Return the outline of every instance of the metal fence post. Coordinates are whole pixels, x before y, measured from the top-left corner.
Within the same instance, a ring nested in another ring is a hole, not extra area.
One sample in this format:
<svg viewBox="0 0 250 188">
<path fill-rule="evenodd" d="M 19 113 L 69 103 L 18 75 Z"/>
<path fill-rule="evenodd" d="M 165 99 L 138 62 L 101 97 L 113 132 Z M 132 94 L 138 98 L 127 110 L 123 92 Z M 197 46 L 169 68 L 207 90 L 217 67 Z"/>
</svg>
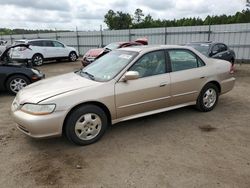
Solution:
<svg viewBox="0 0 250 188">
<path fill-rule="evenodd" d="M 130 28 L 128 29 L 129 35 L 129 41 L 131 41 L 131 29 Z"/>
<path fill-rule="evenodd" d="M 11 45 L 13 42 L 12 34 L 10 34 Z"/>
<path fill-rule="evenodd" d="M 78 52 L 80 55 L 80 44 L 78 30 L 76 26 L 76 34 L 77 46 Z"/>
<path fill-rule="evenodd" d="M 164 35 L 165 39 L 165 44 L 167 44 L 167 27 L 165 27 L 165 31 Z"/>
<path fill-rule="evenodd" d="M 57 34 L 57 30 L 55 28 L 55 35 L 57 41 L 59 38 Z"/>
<path fill-rule="evenodd" d="M 100 25 L 100 34 L 101 44 L 101 48 L 105 47 L 104 46 L 103 41 L 103 34 L 102 25 Z"/>
<path fill-rule="evenodd" d="M 209 25 L 208 36 L 208 41 L 210 41 L 210 36 L 211 38 L 210 34 L 211 36 L 211 25 Z"/>
</svg>

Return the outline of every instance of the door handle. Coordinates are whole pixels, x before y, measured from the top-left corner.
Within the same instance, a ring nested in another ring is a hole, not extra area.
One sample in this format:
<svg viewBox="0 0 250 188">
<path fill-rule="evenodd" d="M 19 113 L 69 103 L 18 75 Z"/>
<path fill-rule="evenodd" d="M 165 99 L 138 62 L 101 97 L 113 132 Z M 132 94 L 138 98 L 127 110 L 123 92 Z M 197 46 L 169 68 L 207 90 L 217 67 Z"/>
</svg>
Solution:
<svg viewBox="0 0 250 188">
<path fill-rule="evenodd" d="M 163 87 L 167 85 L 167 83 L 165 82 L 163 83 L 162 84 L 161 82 L 160 87 Z"/>
<path fill-rule="evenodd" d="M 205 77 L 206 76 L 202 76 L 201 78 L 200 76 L 200 79 L 204 79 Z"/>
</svg>

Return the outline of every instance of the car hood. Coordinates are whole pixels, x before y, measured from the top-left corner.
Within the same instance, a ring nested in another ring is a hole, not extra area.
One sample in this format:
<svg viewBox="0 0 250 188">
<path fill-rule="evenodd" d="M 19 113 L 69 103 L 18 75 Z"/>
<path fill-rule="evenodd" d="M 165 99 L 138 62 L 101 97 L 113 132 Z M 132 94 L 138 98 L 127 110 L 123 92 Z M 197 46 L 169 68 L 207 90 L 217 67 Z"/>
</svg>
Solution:
<svg viewBox="0 0 250 188">
<path fill-rule="evenodd" d="M 92 49 L 88 51 L 85 55 L 87 57 L 97 57 L 104 52 L 105 49 L 103 48 L 98 48 L 96 49 Z"/>
<path fill-rule="evenodd" d="M 89 87 L 95 85 L 99 83 L 89 79 L 82 77 L 75 73 L 70 73 L 66 74 L 50 78 L 39 81 L 26 87 L 20 91 L 17 95 L 16 99 L 19 104 L 30 103 L 38 103 L 49 98 L 65 93 L 80 89 Z"/>
</svg>

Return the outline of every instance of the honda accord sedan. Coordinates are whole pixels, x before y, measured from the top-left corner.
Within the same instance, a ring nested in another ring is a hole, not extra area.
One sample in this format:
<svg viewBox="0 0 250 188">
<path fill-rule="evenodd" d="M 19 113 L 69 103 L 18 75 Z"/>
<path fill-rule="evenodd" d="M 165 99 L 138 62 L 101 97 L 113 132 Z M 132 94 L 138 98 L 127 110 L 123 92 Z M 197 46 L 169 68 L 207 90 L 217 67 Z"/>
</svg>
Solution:
<svg viewBox="0 0 250 188">
<path fill-rule="evenodd" d="M 231 73 L 231 67 L 230 62 L 222 60 L 208 58 L 192 48 L 184 46 L 170 46 L 141 46 L 118 49 L 111 52 L 100 58 L 88 66 L 78 71 L 43 80 L 26 87 L 18 93 L 12 104 L 12 115 L 18 129 L 31 137 L 38 138 L 57 136 L 64 134 L 69 140 L 76 144 L 85 145 L 93 143 L 100 139 L 109 125 L 123 121 L 171 110 L 190 105 L 195 105 L 200 111 L 205 112 L 211 111 L 216 105 L 220 95 L 232 90 L 235 80 Z"/>
</svg>

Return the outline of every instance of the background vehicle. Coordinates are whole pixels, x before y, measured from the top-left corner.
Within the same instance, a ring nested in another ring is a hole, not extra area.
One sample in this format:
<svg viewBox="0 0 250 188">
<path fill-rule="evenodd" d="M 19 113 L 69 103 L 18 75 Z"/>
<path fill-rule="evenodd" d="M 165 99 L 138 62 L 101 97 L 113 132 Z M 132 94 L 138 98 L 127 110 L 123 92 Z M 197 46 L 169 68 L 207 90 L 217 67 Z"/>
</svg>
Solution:
<svg viewBox="0 0 250 188">
<path fill-rule="evenodd" d="M 0 55 L 4 52 L 7 46 L 7 41 L 1 40 L 0 41 Z"/>
<path fill-rule="evenodd" d="M 143 39 L 138 39 L 134 41 L 126 42 L 115 42 L 108 45 L 103 48 L 92 49 L 90 50 L 83 56 L 82 63 L 83 66 L 87 66 L 88 65 L 94 61 L 98 58 L 106 54 L 111 51 L 116 49 L 121 48 L 132 46 L 148 45 L 148 40 L 145 38 L 141 38 Z"/>
<path fill-rule="evenodd" d="M 30 46 L 25 44 L 24 44 L 21 44 L 7 48 L 4 52 L 0 57 L 0 90 L 8 90 L 10 93 L 15 94 L 24 87 L 45 77 L 46 76 L 37 69 L 27 67 L 27 65 L 14 62 L 9 56 L 9 52 L 11 49 L 20 48 L 27 48 Z"/>
<path fill-rule="evenodd" d="M 68 139 L 77 144 L 83 145 L 90 144 L 100 139 L 109 124 L 145 116 L 190 105 L 195 105 L 200 111 L 207 112 L 213 110 L 217 103 L 219 95 L 229 92 L 234 86 L 235 79 L 230 72 L 231 65 L 227 61 L 208 58 L 192 48 L 183 46 L 151 46 L 139 47 L 125 48 L 114 50 L 98 59 L 93 63 L 81 70 L 41 81 L 23 89 L 14 100 L 12 106 L 12 115 L 20 130 L 31 137 L 40 138 L 60 135 L 64 133 Z"/>
<path fill-rule="evenodd" d="M 78 58 L 78 53 L 76 49 L 72 47 L 70 47 L 60 42 L 55 40 L 41 39 L 35 39 L 33 40 L 18 40 L 13 44 L 27 44 L 31 45 L 29 47 L 31 50 L 24 48 L 15 49 L 11 51 L 11 58 L 20 61 L 31 61 L 33 65 L 37 66 L 41 66 L 44 62 L 46 60 L 55 60 L 66 59 L 66 58 L 73 62 L 77 60 Z"/>
<path fill-rule="evenodd" d="M 210 42 L 194 42 L 186 44 L 188 46 L 190 46 L 194 48 L 198 51 L 204 55 L 208 57 L 210 57 L 218 59 L 222 59 L 228 61 L 232 63 L 232 66 L 234 63 L 236 58 L 235 56 L 235 52 L 229 48 L 226 44 L 222 43 L 214 42 L 208 41 Z"/>
</svg>

